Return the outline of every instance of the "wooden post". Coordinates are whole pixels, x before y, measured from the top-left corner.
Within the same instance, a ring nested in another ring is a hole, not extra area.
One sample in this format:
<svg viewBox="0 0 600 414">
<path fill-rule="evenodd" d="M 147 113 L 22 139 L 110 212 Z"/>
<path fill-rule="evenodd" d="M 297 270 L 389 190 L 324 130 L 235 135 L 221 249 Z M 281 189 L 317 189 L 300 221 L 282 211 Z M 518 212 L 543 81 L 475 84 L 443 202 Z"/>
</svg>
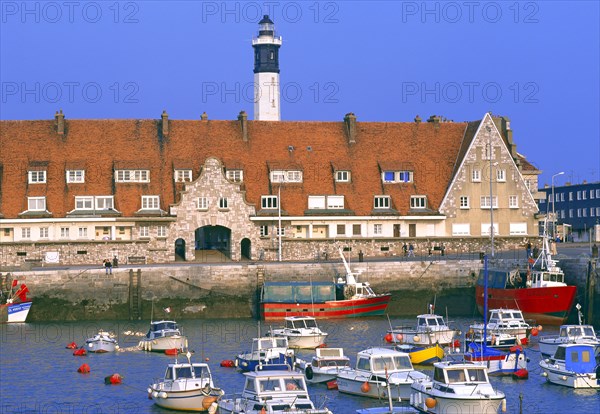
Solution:
<svg viewBox="0 0 600 414">
<path fill-rule="evenodd" d="M 587 286 L 587 311 L 586 320 L 589 324 L 593 321 L 594 307 L 594 300 L 596 293 L 596 276 L 597 278 L 596 269 L 596 260 L 590 260 L 588 265 Z"/>
</svg>

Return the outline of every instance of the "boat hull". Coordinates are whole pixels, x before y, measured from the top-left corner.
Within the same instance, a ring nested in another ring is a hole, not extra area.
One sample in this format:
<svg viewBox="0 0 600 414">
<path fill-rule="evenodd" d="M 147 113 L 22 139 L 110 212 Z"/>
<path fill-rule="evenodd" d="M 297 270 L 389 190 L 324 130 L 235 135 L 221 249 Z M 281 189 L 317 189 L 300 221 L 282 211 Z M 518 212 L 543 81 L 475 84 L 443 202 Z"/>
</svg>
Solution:
<svg viewBox="0 0 600 414">
<path fill-rule="evenodd" d="M 478 362 L 487 365 L 489 376 L 506 376 L 511 375 L 520 370 L 527 369 L 527 357 L 522 353 L 507 353 L 506 355 L 492 356 L 484 356 L 468 354 L 465 355 L 465 361 Z"/>
<path fill-rule="evenodd" d="M 173 336 L 163 337 L 152 339 L 147 339 L 145 338 L 140 341 L 139 347 L 145 351 L 158 352 L 163 352 L 167 350 L 174 349 L 183 349 L 187 348 L 187 339 L 185 336 L 175 335 Z"/>
<path fill-rule="evenodd" d="M 497 413 L 504 399 L 504 395 L 495 396 L 491 396 L 487 398 L 476 395 L 471 397 L 464 395 L 457 395 L 456 398 L 448 398 L 440 395 L 434 392 L 428 392 L 423 389 L 419 390 L 414 389 L 410 397 L 410 405 L 420 412 L 433 414 L 452 413 Z M 429 398 L 433 398 L 436 402 L 434 408 L 428 408 L 425 401 Z"/>
<path fill-rule="evenodd" d="M 443 349 L 440 345 L 436 344 L 436 345 L 424 347 L 423 346 L 417 347 L 415 346 L 408 348 L 397 347 L 396 349 L 402 352 L 407 352 L 410 358 L 413 365 L 425 365 L 432 364 L 439 361 L 443 360 L 445 354 Z"/>
<path fill-rule="evenodd" d="M 314 334 L 316 335 L 305 336 L 283 335 L 278 336 L 286 336 L 288 340 L 289 347 L 292 348 L 313 349 L 324 345 L 327 335 L 323 334 Z"/>
<path fill-rule="evenodd" d="M 532 319 L 541 324 L 556 325 L 562 325 L 566 320 L 574 302 L 576 291 L 576 286 L 559 286 L 557 287 L 523 288 L 519 289 L 506 289 L 488 288 L 488 309 L 499 308 L 504 308 L 511 309 L 516 307 L 523 312 L 523 316 L 527 319 Z M 482 285 L 476 287 L 476 301 L 479 312 L 483 315 L 484 289 Z"/>
<path fill-rule="evenodd" d="M 356 299 L 339 300 L 316 303 L 261 303 L 261 312 L 265 321 L 284 319 L 287 316 L 310 316 L 321 319 L 359 317 L 383 315 L 388 305 L 391 298 L 391 294 L 383 294 L 372 297 Z"/>
<path fill-rule="evenodd" d="M 5 304 L 0 305 L 0 322 L 3 323 L 25 323 L 32 304 L 31 300 L 26 302 L 21 302 L 17 303 Z"/>
<path fill-rule="evenodd" d="M 402 399 L 408 399 L 411 393 L 411 386 L 413 381 L 407 377 L 405 381 L 399 381 L 389 380 L 389 390 L 386 386 L 385 375 L 381 375 L 381 381 L 376 381 L 370 380 L 371 376 L 358 375 L 353 378 L 346 377 L 338 375 L 337 382 L 339 392 L 356 395 L 364 397 L 377 398 L 388 398 L 388 391 L 393 400 Z M 369 386 L 364 386 L 366 382 Z"/>
<path fill-rule="evenodd" d="M 600 388 L 600 383 L 599 383 L 595 373 L 574 373 L 574 372 L 558 370 L 551 367 L 543 361 L 539 363 L 543 371 L 543 375 L 546 377 L 547 381 L 554 384 L 578 389 L 583 388 Z"/>
<path fill-rule="evenodd" d="M 212 395 L 207 395 L 200 389 L 181 391 L 166 391 L 156 387 L 157 388 L 152 387 L 150 391 L 150 398 L 160 407 L 167 409 L 181 411 L 188 411 L 207 412 L 210 405 L 218 402 L 218 396 Z"/>
<path fill-rule="evenodd" d="M 93 353 L 102 353 L 115 352 L 117 348 L 117 344 L 115 342 L 111 342 L 102 340 L 96 341 L 86 341 L 86 351 Z"/>
</svg>

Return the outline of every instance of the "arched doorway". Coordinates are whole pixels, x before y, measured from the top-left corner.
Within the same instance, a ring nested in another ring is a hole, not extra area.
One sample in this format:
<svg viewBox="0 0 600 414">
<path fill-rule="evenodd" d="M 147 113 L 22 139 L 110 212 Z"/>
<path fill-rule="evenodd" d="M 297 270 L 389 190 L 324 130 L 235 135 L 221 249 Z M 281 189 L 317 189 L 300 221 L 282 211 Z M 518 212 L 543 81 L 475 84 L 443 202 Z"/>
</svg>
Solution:
<svg viewBox="0 0 600 414">
<path fill-rule="evenodd" d="M 229 260 L 231 257 L 231 230 L 228 228 L 220 225 L 212 226 L 208 225 L 195 229 L 195 241 L 196 259 L 202 261 L 220 261 L 225 259 Z"/>
<path fill-rule="evenodd" d="M 181 238 L 180 238 L 175 241 L 175 261 L 179 261 L 181 260 L 185 261 L 185 240 Z"/>
<path fill-rule="evenodd" d="M 241 252 L 241 258 L 244 259 L 250 260 L 251 258 L 251 243 L 250 239 L 246 238 L 245 238 L 243 239 L 242 239 L 240 244 Z"/>
</svg>

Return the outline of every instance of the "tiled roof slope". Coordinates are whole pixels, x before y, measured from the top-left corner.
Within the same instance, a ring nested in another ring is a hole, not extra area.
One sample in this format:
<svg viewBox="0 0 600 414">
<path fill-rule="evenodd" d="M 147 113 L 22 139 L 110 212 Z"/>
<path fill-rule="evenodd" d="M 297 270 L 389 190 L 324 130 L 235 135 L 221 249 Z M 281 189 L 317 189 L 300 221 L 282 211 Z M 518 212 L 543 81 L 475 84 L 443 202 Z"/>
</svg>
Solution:
<svg viewBox="0 0 600 414">
<path fill-rule="evenodd" d="M 14 218 L 27 209 L 26 197 L 46 196 L 48 210 L 56 217 L 63 217 L 74 208 L 74 195 L 115 195 L 115 208 L 128 217 L 140 209 L 140 195 L 161 195 L 161 208 L 168 211 L 168 206 L 176 201 L 177 193 L 173 180 L 173 166 L 188 165 L 193 167 L 193 179 L 197 178 L 201 167 L 207 157 L 214 156 L 221 160 L 227 168 L 243 168 L 247 201 L 260 208 L 260 195 L 277 194 L 277 187 L 269 183 L 268 168 L 302 168 L 303 184 L 285 184 L 281 191 L 282 207 L 289 215 L 304 215 L 309 195 L 345 194 L 345 208 L 360 216 L 372 214 L 374 195 L 391 195 L 393 206 L 401 214 L 408 214 L 410 195 L 427 195 L 429 209 L 434 211 L 438 209 L 456 164 L 467 123 L 389 123 L 357 122 L 356 144 L 349 144 L 345 124 L 341 122 L 280 122 L 248 121 L 248 142 L 243 142 L 240 121 L 169 120 L 169 134 L 162 137 L 160 121 L 156 120 L 65 120 L 65 135 L 57 135 L 55 121 L 0 121 L 0 162 L 2 166 L 0 212 L 7 218 Z M 125 168 L 129 163 L 132 168 L 151 168 L 151 182 L 146 184 L 114 184 L 113 167 Z M 395 165 L 414 172 L 414 183 L 382 185 L 380 165 Z M 27 185 L 27 171 L 32 162 L 48 161 L 48 183 Z M 85 184 L 65 184 L 65 169 L 67 165 L 85 166 L 86 175 Z M 352 183 L 334 183 L 333 167 L 351 168 Z"/>
</svg>

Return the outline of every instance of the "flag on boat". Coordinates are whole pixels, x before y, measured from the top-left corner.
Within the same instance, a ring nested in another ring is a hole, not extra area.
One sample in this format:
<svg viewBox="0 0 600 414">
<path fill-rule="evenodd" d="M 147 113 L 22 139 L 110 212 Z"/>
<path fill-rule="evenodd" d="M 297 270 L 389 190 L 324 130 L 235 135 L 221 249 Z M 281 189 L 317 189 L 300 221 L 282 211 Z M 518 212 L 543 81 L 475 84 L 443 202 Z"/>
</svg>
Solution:
<svg viewBox="0 0 600 414">
<path fill-rule="evenodd" d="M 171 308 L 169 307 L 167 307 L 163 309 L 165 311 L 163 312 L 169 313 L 171 312 Z"/>
<path fill-rule="evenodd" d="M 534 264 L 535 260 L 534 261 L 533 257 L 529 257 L 528 260 L 528 261 L 530 264 Z"/>
</svg>

